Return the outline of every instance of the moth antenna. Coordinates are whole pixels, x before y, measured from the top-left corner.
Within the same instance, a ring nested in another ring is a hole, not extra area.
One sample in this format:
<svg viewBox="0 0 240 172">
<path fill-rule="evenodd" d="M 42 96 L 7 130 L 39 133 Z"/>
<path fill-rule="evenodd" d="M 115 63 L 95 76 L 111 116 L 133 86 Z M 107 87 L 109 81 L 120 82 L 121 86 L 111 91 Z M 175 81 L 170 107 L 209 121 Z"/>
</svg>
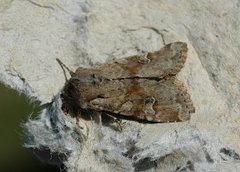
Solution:
<svg viewBox="0 0 240 172">
<path fill-rule="evenodd" d="M 67 70 L 70 74 L 72 77 L 74 74 L 74 72 L 67 67 L 60 59 L 56 58 L 57 61 L 60 65 L 61 67 L 65 72 L 64 68 L 67 69 Z"/>
</svg>

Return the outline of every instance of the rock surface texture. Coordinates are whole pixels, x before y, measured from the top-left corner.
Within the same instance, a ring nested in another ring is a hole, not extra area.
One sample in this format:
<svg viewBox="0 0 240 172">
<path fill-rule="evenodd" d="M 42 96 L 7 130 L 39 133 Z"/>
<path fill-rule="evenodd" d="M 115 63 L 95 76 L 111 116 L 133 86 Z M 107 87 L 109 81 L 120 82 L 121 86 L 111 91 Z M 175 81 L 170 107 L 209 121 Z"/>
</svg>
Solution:
<svg viewBox="0 0 240 172">
<path fill-rule="evenodd" d="M 30 99 L 40 105 L 41 111 L 37 119 L 30 119 L 25 123 L 26 147 L 33 150 L 40 158 L 54 164 L 59 164 L 63 162 L 68 171 L 161 171 L 165 172 L 196 171 L 240 171 L 240 63 L 240 0 L 234 0 L 179 1 L 173 0 L 166 1 L 160 0 L 90 0 L 74 0 L 70 1 L 58 0 L 2 0 L 0 4 L 0 80 L 10 87 L 28 95 Z M 185 83 L 192 98 L 196 111 L 189 121 L 180 123 L 146 124 L 133 121 L 122 120 L 124 124 L 121 132 L 110 127 L 101 125 L 93 120 L 76 119 L 64 114 L 61 110 L 61 102 L 59 94 L 65 83 L 64 73 L 55 58 L 60 58 L 68 67 L 74 70 L 78 67 L 89 67 L 96 64 L 102 64 L 109 60 L 138 54 L 139 50 L 150 51 L 158 50 L 165 44 L 181 40 L 187 43 L 189 48 L 187 62 L 177 77 Z"/>
</svg>

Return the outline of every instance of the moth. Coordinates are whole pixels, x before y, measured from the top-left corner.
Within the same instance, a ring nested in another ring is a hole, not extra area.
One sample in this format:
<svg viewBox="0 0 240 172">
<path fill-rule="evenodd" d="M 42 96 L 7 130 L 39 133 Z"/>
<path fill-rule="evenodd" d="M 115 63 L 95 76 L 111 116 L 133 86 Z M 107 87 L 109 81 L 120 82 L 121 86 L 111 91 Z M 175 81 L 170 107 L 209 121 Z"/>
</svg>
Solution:
<svg viewBox="0 0 240 172">
<path fill-rule="evenodd" d="M 158 51 L 148 53 L 144 55 L 137 55 L 116 60 L 114 60 L 108 63 L 90 68 L 83 68 L 79 67 L 75 72 L 70 72 L 71 77 L 66 83 L 63 89 L 62 97 L 63 103 L 62 109 L 68 113 L 70 112 L 76 115 L 84 111 L 90 110 L 112 114 L 113 114 L 117 117 L 130 117 L 131 119 L 149 122 L 176 122 L 190 120 L 190 114 L 195 112 L 195 108 L 186 88 L 182 82 L 176 78 L 176 74 L 182 69 L 186 60 L 188 48 L 186 43 L 182 42 L 175 42 L 166 45 Z"/>
</svg>

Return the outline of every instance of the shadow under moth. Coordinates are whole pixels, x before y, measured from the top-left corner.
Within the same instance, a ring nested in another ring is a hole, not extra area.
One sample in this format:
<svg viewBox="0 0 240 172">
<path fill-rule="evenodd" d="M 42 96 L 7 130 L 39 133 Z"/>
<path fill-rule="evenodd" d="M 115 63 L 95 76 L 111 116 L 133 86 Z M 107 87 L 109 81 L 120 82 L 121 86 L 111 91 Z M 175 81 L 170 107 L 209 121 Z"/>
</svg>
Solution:
<svg viewBox="0 0 240 172">
<path fill-rule="evenodd" d="M 154 122 L 176 122 L 190 120 L 190 113 L 194 113 L 195 109 L 186 88 L 182 82 L 176 78 L 176 75 L 183 67 L 187 57 L 187 44 L 183 42 L 175 42 L 166 45 L 158 51 L 146 53 L 145 55 L 138 55 L 120 59 L 109 62 L 102 65 L 91 68 L 79 68 L 74 72 L 70 72 L 71 77 L 66 83 L 61 96 L 63 101 L 62 109 L 67 113 L 72 113 L 76 115 L 80 114 L 81 112 L 90 110 L 112 114 L 117 117 L 129 117 L 136 120 Z"/>
</svg>

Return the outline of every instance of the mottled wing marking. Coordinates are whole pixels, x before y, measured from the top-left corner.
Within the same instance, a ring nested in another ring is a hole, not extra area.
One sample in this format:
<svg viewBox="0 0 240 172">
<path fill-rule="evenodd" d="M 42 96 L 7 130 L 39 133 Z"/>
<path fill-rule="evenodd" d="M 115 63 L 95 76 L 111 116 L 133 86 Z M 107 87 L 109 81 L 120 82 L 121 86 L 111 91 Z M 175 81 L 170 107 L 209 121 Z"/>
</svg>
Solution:
<svg viewBox="0 0 240 172">
<path fill-rule="evenodd" d="M 186 88 L 181 81 L 177 80 L 175 76 L 181 69 L 184 65 L 187 55 L 187 44 L 182 42 L 175 42 L 165 46 L 160 50 L 152 53 L 148 53 L 146 57 L 134 56 L 117 60 L 91 69 L 79 68 L 65 86 L 63 94 L 64 106 L 75 113 L 79 110 L 89 109 L 118 114 L 125 116 L 129 116 L 138 119 L 157 122 L 187 121 L 190 117 L 190 113 L 196 112 Z"/>
<path fill-rule="evenodd" d="M 131 116 L 137 119 L 141 119 L 150 121 L 163 122 L 184 121 L 190 118 L 190 113 L 194 112 L 194 108 L 192 102 L 188 93 L 182 82 L 178 80 L 174 77 L 168 77 L 158 81 L 154 80 L 142 79 L 131 79 L 121 80 L 107 81 L 103 84 L 97 85 L 87 85 L 81 86 L 80 92 L 84 92 L 84 96 L 80 96 L 79 107 L 89 109 L 94 109 L 98 111 L 102 111 L 119 114 L 127 116 Z M 109 92 L 104 92 L 105 88 L 109 90 Z M 88 94 L 93 93 L 95 94 Z"/>
<path fill-rule="evenodd" d="M 149 59 L 148 63 L 142 63 L 142 56 L 133 56 L 125 58 L 120 59 L 109 63 L 104 64 L 91 70 L 82 68 L 77 69 L 76 76 L 96 75 L 104 78 L 113 79 L 123 78 L 138 77 L 143 77 L 162 78 L 169 75 L 176 75 L 181 69 L 184 65 L 187 55 L 187 44 L 183 42 L 173 42 L 175 43 L 168 44 L 158 51 L 146 54 L 148 55 L 145 57 Z"/>
</svg>

